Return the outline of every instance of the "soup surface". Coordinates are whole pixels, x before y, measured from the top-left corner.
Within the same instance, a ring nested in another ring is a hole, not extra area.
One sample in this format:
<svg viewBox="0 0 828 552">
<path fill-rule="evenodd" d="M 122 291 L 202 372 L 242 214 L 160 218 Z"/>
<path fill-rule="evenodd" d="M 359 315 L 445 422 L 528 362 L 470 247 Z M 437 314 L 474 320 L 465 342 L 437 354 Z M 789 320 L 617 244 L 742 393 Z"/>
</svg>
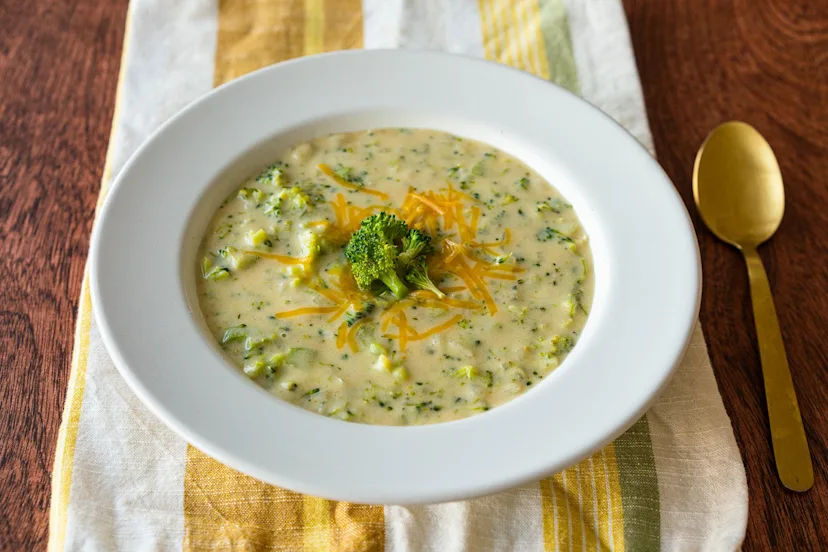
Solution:
<svg viewBox="0 0 828 552">
<path fill-rule="evenodd" d="M 288 149 L 274 164 L 247 180 L 220 207 L 206 230 L 199 257 L 198 297 L 204 319 L 220 348 L 247 376 L 282 399 L 323 415 L 361 423 L 400 425 L 433 423 L 466 417 L 501 405 L 535 386 L 556 367 L 575 346 L 590 309 L 593 285 L 589 245 L 572 207 L 553 187 L 520 161 L 485 144 L 432 130 L 385 129 L 328 136 Z M 377 250 L 375 238 L 388 246 Z M 389 257 L 374 258 L 379 250 Z"/>
</svg>

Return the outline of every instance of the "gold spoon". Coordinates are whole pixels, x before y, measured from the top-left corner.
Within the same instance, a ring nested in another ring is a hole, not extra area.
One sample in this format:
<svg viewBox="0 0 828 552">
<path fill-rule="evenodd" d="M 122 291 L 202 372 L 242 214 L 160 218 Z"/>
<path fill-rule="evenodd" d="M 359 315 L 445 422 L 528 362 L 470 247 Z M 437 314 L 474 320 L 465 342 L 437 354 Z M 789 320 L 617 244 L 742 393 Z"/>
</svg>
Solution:
<svg viewBox="0 0 828 552">
<path fill-rule="evenodd" d="M 807 491 L 813 484 L 812 463 L 768 280 L 756 247 L 771 237 L 779 226 L 784 213 L 784 192 L 781 172 L 771 147 L 758 131 L 746 123 L 733 121 L 721 125 L 713 130 L 702 145 L 696 157 L 693 178 L 694 200 L 706 225 L 717 237 L 741 250 L 747 265 L 767 403 L 774 455 L 779 476 L 784 486 L 795 491 Z"/>
</svg>

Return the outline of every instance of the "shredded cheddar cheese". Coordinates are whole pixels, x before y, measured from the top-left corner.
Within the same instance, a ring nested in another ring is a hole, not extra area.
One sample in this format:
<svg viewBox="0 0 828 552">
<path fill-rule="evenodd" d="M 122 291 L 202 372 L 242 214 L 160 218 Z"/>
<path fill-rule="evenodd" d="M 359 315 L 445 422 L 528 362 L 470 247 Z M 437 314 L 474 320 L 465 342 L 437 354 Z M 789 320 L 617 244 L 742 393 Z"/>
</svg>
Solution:
<svg viewBox="0 0 828 552">
<path fill-rule="evenodd" d="M 439 275 L 453 275 L 464 285 L 445 287 L 442 291 L 447 294 L 466 292 L 473 297 L 471 301 L 448 296 L 440 297 L 432 291 L 414 290 L 409 296 L 386 307 L 380 315 L 380 330 L 385 333 L 391 325 L 396 326 L 398 333 L 382 335 L 399 341 L 400 350 L 405 351 L 408 343 L 425 339 L 450 328 L 463 318 L 458 314 L 428 330 L 419 332 L 409 324 L 406 312 L 411 306 L 446 310 L 456 309 L 475 310 L 485 307 L 492 317 L 499 310 L 486 280 L 517 280 L 516 274 L 526 270 L 513 264 L 502 262 L 503 256 L 496 249 L 511 244 L 511 232 L 506 228 L 502 240 L 485 242 L 476 241 L 481 210 L 478 205 L 464 206 L 473 198 L 456 190 L 450 182 L 445 192 L 426 191 L 418 192 L 410 188 L 399 209 L 381 205 L 351 206 L 343 194 L 337 194 L 331 205 L 335 220 L 312 221 L 307 225 L 322 227 L 326 238 L 337 244 L 345 244 L 368 216 L 381 209 L 394 213 L 412 227 L 427 231 L 432 236 L 454 236 L 449 232 L 456 229 L 459 240 L 444 237 L 436 243 L 436 253 L 428 259 L 429 272 Z M 330 271 L 332 279 L 329 283 L 319 277 L 308 285 L 317 293 L 334 304 L 329 306 L 308 307 L 277 313 L 276 318 L 282 318 L 313 314 L 331 314 L 328 323 L 334 323 L 351 308 L 358 310 L 373 297 L 358 288 L 346 266 Z M 344 321 L 338 327 L 336 344 L 339 349 L 347 345 L 357 353 L 356 333 L 358 328 L 370 319 L 363 318 L 349 328 Z M 320 164 L 319 170 L 342 186 L 388 199 L 388 195 L 356 185 L 340 177 L 328 165 Z M 309 258 L 297 258 L 254 251 L 244 252 L 288 264 L 310 265 Z M 489 261 L 485 256 L 497 258 L 496 262 Z"/>
</svg>

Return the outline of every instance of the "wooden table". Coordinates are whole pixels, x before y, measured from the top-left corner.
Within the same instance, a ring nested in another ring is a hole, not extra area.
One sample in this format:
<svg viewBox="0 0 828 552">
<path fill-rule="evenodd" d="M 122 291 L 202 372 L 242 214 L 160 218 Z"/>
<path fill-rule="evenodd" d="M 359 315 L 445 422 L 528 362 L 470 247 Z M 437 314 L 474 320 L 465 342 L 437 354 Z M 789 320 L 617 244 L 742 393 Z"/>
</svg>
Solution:
<svg viewBox="0 0 828 552">
<path fill-rule="evenodd" d="M 704 294 L 701 317 L 715 372 L 746 465 L 750 497 L 750 517 L 745 549 L 816 550 L 828 539 L 828 285 L 828 0 L 624 0 L 659 160 L 691 208 L 691 168 L 696 150 L 710 128 L 730 118 L 750 121 L 767 137 L 778 155 L 785 178 L 788 200 L 786 217 L 775 239 L 761 250 L 770 277 L 815 464 L 816 484 L 808 494 L 785 492 L 775 475 L 746 275 L 739 255 L 704 230 L 693 208 L 704 264 Z M 128 0 L 6 0 L 0 4 L 0 459 L 0 548 L 17 551 L 44 547 L 47 539 L 50 475 L 68 377 L 78 296 L 110 127 Z"/>
</svg>

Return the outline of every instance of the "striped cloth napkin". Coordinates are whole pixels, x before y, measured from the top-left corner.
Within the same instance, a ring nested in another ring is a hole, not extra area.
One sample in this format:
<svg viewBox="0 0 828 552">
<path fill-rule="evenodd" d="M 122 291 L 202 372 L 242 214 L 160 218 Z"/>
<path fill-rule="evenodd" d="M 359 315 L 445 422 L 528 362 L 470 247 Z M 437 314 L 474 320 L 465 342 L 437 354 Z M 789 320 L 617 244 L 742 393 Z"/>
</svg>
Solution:
<svg viewBox="0 0 828 552">
<path fill-rule="evenodd" d="M 89 550 L 260 549 L 291 550 L 659 550 L 731 550 L 739 548 L 746 528 L 747 496 L 745 473 L 715 381 L 701 331 L 698 327 L 678 373 L 647 415 L 611 445 L 576 466 L 541 481 L 482 499 L 429 506 L 368 506 L 323 500 L 267 485 L 227 468 L 189 445 L 147 411 L 122 380 L 105 351 L 94 317 L 87 278 L 83 283 L 71 375 L 54 467 L 50 549 Z M 130 5 L 115 117 L 101 193 L 103 199 L 113 176 L 144 139 L 177 110 L 214 87 L 253 70 L 294 57 L 345 48 L 415 48 L 443 50 L 507 63 L 550 80 L 577 93 L 611 115 L 653 151 L 639 83 L 620 0 L 192 0 L 187 2 L 133 0 Z"/>
</svg>

